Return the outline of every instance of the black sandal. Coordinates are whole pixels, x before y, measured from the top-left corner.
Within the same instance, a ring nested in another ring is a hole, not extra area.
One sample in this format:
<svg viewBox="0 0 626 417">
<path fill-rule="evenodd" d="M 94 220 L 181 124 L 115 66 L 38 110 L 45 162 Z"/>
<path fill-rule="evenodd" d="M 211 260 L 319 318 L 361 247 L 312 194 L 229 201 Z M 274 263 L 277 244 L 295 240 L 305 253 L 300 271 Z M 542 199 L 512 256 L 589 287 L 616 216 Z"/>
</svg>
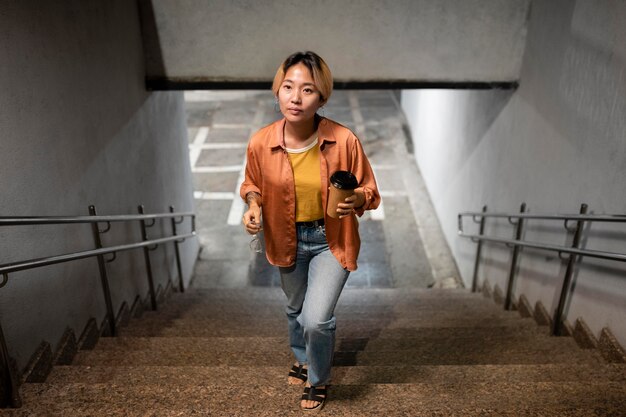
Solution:
<svg viewBox="0 0 626 417">
<path fill-rule="evenodd" d="M 290 377 L 292 377 L 301 380 L 303 384 L 304 383 L 306 382 L 308 377 L 308 373 L 307 368 L 304 368 L 304 365 L 300 364 L 296 365 L 294 364 L 291 369 L 288 375 Z M 300 385 L 298 384 L 291 384 L 294 385 Z"/>
<path fill-rule="evenodd" d="M 301 409 L 304 411 L 318 412 L 323 408 L 326 400 L 327 395 L 326 394 L 327 390 L 326 386 L 320 386 L 316 387 L 312 386 L 310 387 L 305 387 L 301 400 L 306 400 L 318 402 L 316 406 L 309 408 L 303 407 L 301 404 Z"/>
</svg>

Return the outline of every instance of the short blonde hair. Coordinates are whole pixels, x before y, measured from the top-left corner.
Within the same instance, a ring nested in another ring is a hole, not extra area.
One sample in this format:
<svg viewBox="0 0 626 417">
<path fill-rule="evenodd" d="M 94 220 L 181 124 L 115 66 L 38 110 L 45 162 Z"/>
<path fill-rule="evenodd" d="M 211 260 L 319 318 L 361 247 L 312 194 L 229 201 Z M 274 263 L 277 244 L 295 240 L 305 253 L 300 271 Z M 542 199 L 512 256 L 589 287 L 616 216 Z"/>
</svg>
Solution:
<svg viewBox="0 0 626 417">
<path fill-rule="evenodd" d="M 277 96 L 281 85 L 289 68 L 299 63 L 304 64 L 310 71 L 316 87 L 320 93 L 320 102 L 324 104 L 328 101 L 333 89 L 333 79 L 332 74 L 328 66 L 320 56 L 310 50 L 305 52 L 297 52 L 289 56 L 279 67 L 274 78 L 272 88 L 273 93 Z"/>
</svg>

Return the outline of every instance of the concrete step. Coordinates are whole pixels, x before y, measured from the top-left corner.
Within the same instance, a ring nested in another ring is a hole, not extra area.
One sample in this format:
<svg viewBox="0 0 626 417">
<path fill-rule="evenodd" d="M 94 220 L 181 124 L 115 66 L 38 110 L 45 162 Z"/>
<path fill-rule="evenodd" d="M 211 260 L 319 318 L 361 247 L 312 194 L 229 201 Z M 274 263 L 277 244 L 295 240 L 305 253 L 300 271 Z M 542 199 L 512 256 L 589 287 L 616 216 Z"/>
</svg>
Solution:
<svg viewBox="0 0 626 417">
<path fill-rule="evenodd" d="M 501 382 L 494 384 L 481 382 L 452 384 L 446 383 L 429 383 L 401 384 L 338 385 L 330 387 L 329 400 L 325 410 L 328 415 L 338 416 L 493 415 L 557 415 L 562 416 L 602 415 L 620 416 L 626 408 L 626 384 L 609 381 L 589 383 L 585 382 Z M 252 382 L 233 386 L 199 385 L 139 384 L 135 385 L 95 384 L 31 384 L 23 389 L 23 401 L 30 406 L 11 415 L 105 416 L 188 415 L 235 416 L 256 416 L 301 415 L 298 405 L 301 388 L 282 385 L 259 385 Z"/>
<path fill-rule="evenodd" d="M 455 313 L 442 313 L 401 315 L 336 314 L 337 326 L 342 328 L 351 327 L 404 328 L 463 327 L 503 327 L 507 326 L 520 327 L 538 327 L 533 319 L 521 317 L 515 314 L 490 314 L 489 312 L 466 314 L 454 312 Z M 231 331 L 227 327 L 239 327 L 244 335 L 248 328 L 283 329 L 286 325 L 288 317 L 283 313 L 269 315 L 257 315 L 243 316 L 223 313 L 223 314 L 188 316 L 184 317 L 176 316 L 153 316 L 132 321 L 127 327 L 119 329 L 126 334 L 144 330 L 172 328 L 198 328 L 213 329 L 218 327 L 225 331 Z"/>
<path fill-rule="evenodd" d="M 448 364 L 456 365 L 469 364 L 525 364 L 564 363 L 574 361 L 602 363 L 602 358 L 596 351 L 582 350 L 573 344 L 569 344 L 553 340 L 542 340 L 533 344 L 504 342 L 500 344 L 486 345 L 468 343 L 463 340 L 456 340 L 446 344 L 432 342 L 428 343 L 420 342 L 412 346 L 404 345 L 405 349 L 394 349 L 393 344 L 388 344 L 387 349 L 336 351 L 334 359 L 335 365 L 394 365 L 400 363 L 415 365 Z M 265 341 L 261 340 L 248 346 L 237 346 L 227 339 L 222 347 L 214 343 L 209 347 L 204 346 L 201 339 L 193 339 L 186 345 L 168 343 L 148 349 L 125 350 L 121 349 L 82 351 L 74 358 L 73 365 L 105 365 L 114 366 L 137 365 L 159 365 L 182 366 L 186 365 L 207 366 L 215 365 L 236 366 L 270 366 L 290 363 L 293 359 L 287 343 L 279 345 L 273 340 Z"/>
<path fill-rule="evenodd" d="M 465 289 L 446 289 L 384 288 L 368 289 L 345 288 L 342 292 L 339 302 L 340 305 L 358 304 L 379 305 L 406 304 L 422 304 L 444 299 L 451 303 L 460 301 L 485 300 L 481 293 L 473 293 Z M 257 303 L 262 302 L 269 303 L 273 301 L 284 302 L 285 296 L 280 288 L 266 287 L 247 287 L 234 289 L 209 289 L 205 290 L 197 289 L 189 292 L 174 294 L 172 299 L 176 299 L 176 303 L 217 304 L 227 304 L 233 300 L 244 303 Z"/>
<path fill-rule="evenodd" d="M 626 365 L 587 363 L 549 363 L 547 364 L 497 364 L 451 365 L 411 365 L 369 366 L 341 366 L 333 368 L 333 385 L 383 384 L 416 383 L 465 384 L 498 384 L 512 381 L 520 383 L 527 382 L 609 381 L 626 384 Z"/>
<path fill-rule="evenodd" d="M 391 331 L 386 331 L 375 338 L 359 338 L 353 339 L 339 337 L 336 342 L 336 350 L 376 350 L 380 351 L 408 349 L 414 346 L 427 344 L 446 345 L 450 343 L 462 343 L 469 347 L 500 346 L 510 346 L 528 343 L 536 346 L 540 344 L 544 346 L 560 346 L 565 343 L 573 349 L 579 349 L 572 339 L 568 339 L 551 337 L 533 328 L 520 331 L 512 331 L 506 327 L 497 332 L 490 328 L 427 328 L 416 329 L 412 332 L 406 331 L 399 337 Z M 245 336 L 237 337 L 135 337 L 101 338 L 95 350 L 117 351 L 165 349 L 192 350 L 199 348 L 214 352 L 221 351 L 262 350 L 280 350 L 289 344 L 286 330 L 284 336 L 272 337 Z"/>
<path fill-rule="evenodd" d="M 157 326 L 126 329 L 120 329 L 120 337 L 236 337 L 242 335 L 254 335 L 260 337 L 279 337 L 287 333 L 286 324 L 277 323 L 272 326 L 267 325 L 257 328 L 250 326 L 239 326 L 239 328 L 214 326 L 210 327 L 205 327 L 198 325 L 191 326 L 183 324 L 172 327 L 161 327 Z M 429 323 L 424 323 L 424 327 L 412 327 L 408 328 L 398 327 L 386 327 L 380 323 L 362 323 L 349 325 L 340 322 L 337 332 L 337 337 L 349 339 L 357 339 L 381 337 L 382 334 L 397 338 L 409 335 L 413 335 L 423 329 L 434 329 L 437 327 L 426 327 Z M 505 326 L 489 325 L 480 328 L 492 328 L 499 332 L 505 327 L 509 332 L 526 331 L 530 326 L 521 324 Z M 449 322 L 445 328 L 456 329 L 455 325 L 462 325 L 463 323 L 458 323 Z M 470 324 L 463 327 L 470 330 Z M 537 327 L 533 325 L 531 331 Z"/>
<path fill-rule="evenodd" d="M 286 324 L 277 324 L 271 327 L 254 328 L 247 326 L 240 330 L 222 327 L 206 328 L 199 326 L 189 326 L 181 325 L 172 327 L 128 328 L 120 329 L 120 338 L 129 337 L 236 337 L 242 334 L 254 335 L 260 337 L 278 337 L 287 333 Z M 337 330 L 337 337 L 349 339 L 366 338 L 373 338 L 385 335 L 398 338 L 404 335 L 411 335 L 423 329 L 436 329 L 436 327 L 388 328 L 381 324 L 372 323 L 348 326 L 341 323 Z M 484 328 L 492 328 L 500 332 L 503 328 L 511 332 L 518 331 L 535 330 L 537 326 L 527 326 L 522 323 L 515 326 L 500 326 L 496 325 L 480 327 Z M 449 323 L 446 329 L 457 329 L 454 323 Z M 464 329 L 471 329 L 472 327 L 468 325 Z M 542 331 L 541 327 L 535 331 Z"/>
<path fill-rule="evenodd" d="M 365 366 L 389 366 L 401 363 L 409 365 L 458 365 L 481 364 L 531 364 L 568 363 L 574 360 L 585 361 L 598 364 L 602 363 L 602 358 L 584 351 L 576 353 L 569 351 L 555 352 L 551 349 L 508 349 L 466 352 L 441 352 L 425 349 L 419 350 L 412 350 L 381 352 L 335 352 L 333 365 L 342 366 L 360 365 Z M 202 354 L 187 354 L 183 352 L 156 355 L 148 351 L 134 351 L 121 355 L 111 355 L 104 352 L 91 352 L 77 356 L 73 363 L 77 365 L 104 365 L 113 366 L 142 365 L 179 366 L 189 365 L 200 366 L 274 366 L 294 362 L 291 352 L 285 350 L 279 352 L 235 352 L 228 355 Z"/>
<path fill-rule="evenodd" d="M 360 309 L 364 311 L 368 309 L 386 309 L 400 312 L 415 309 L 435 309 L 439 312 L 454 309 L 466 309 L 481 308 L 499 311 L 503 309 L 491 301 L 477 294 L 467 293 L 439 293 L 435 297 L 430 293 L 420 294 L 410 290 L 405 293 L 401 293 L 396 290 L 346 290 L 342 294 L 337 305 L 338 310 Z M 231 290 L 219 290 L 205 295 L 191 294 L 176 294 L 164 304 L 158 306 L 160 311 L 186 311 L 190 310 L 219 312 L 225 309 L 229 311 L 254 311 L 260 309 L 272 308 L 283 309 L 285 304 L 285 297 L 281 292 L 260 290 L 261 295 L 254 293 L 254 297 L 247 296 L 251 293 L 248 288 L 239 291 Z M 379 291 L 383 291 L 382 295 Z"/>
<path fill-rule="evenodd" d="M 483 293 L 474 293 L 465 289 L 427 289 L 405 288 L 355 288 L 345 287 L 340 297 L 339 304 L 359 304 L 366 302 L 371 305 L 386 304 L 393 302 L 401 304 L 431 303 L 442 299 L 459 301 L 485 300 Z M 195 289 L 184 293 L 174 293 L 172 299 L 195 303 L 224 303 L 229 300 L 237 300 L 249 303 L 264 303 L 281 302 L 285 300 L 284 292 L 279 287 L 246 287 L 242 288 Z"/>
<path fill-rule="evenodd" d="M 565 363 L 535 365 L 531 364 L 475 365 L 407 365 L 334 367 L 332 371 L 332 384 L 337 385 L 432 383 L 457 385 L 466 383 L 473 384 L 496 384 L 504 382 L 548 382 L 607 381 L 626 384 L 626 365 L 609 364 Z M 137 385 L 147 383 L 159 385 L 189 386 L 196 385 L 221 385 L 226 386 L 245 385 L 249 380 L 258 385 L 283 385 L 292 362 L 277 366 L 256 366 L 244 369 L 234 366 L 131 366 L 108 366 L 104 365 L 88 366 L 56 366 L 45 383 L 59 385 L 80 383 L 91 384 Z M 242 371 L 247 377 L 242 380 Z"/>
<path fill-rule="evenodd" d="M 448 351 L 458 345 L 463 350 L 480 350 L 500 348 L 513 348 L 519 346 L 532 346 L 536 348 L 580 350 L 573 339 L 552 337 L 531 328 L 520 331 L 513 331 L 506 327 L 497 332 L 491 328 L 429 328 L 408 330 L 401 333 L 388 330 L 383 331 L 377 338 L 350 338 L 338 337 L 336 344 L 336 351 L 382 351 L 405 350 L 421 346 L 445 346 Z M 272 337 L 251 336 L 247 337 L 136 337 L 102 338 L 95 351 L 111 351 L 119 353 L 133 350 L 174 351 L 195 350 L 209 352 L 236 352 L 256 350 L 261 351 L 281 350 L 289 345 L 285 331 L 284 336 Z"/>
<path fill-rule="evenodd" d="M 197 332 L 197 336 L 231 336 L 235 335 L 270 336 L 276 331 L 281 332 L 287 327 L 287 321 L 284 315 L 272 318 L 258 318 L 254 320 L 241 320 L 236 317 L 226 320 L 217 318 L 171 319 L 161 319 L 131 321 L 130 325 L 120 329 L 120 335 L 137 336 L 157 336 L 166 334 L 171 335 L 179 331 L 181 336 L 190 336 Z M 533 319 L 524 319 L 517 317 L 492 317 L 482 320 L 471 317 L 444 317 L 425 317 L 405 318 L 385 317 L 353 319 L 345 319 L 337 316 L 337 329 L 348 329 L 408 329 L 446 327 L 509 327 L 514 328 L 537 327 Z"/>
<path fill-rule="evenodd" d="M 362 317 L 366 315 L 370 317 L 403 317 L 426 316 L 461 316 L 481 318 L 486 317 L 519 317 L 519 313 L 512 311 L 505 311 L 494 304 L 483 300 L 479 300 L 474 305 L 465 303 L 447 306 L 433 305 L 338 305 L 334 313 L 339 317 L 352 318 Z M 232 316 L 246 318 L 254 317 L 261 318 L 271 318 L 285 315 L 285 303 L 260 304 L 222 305 L 206 304 L 202 305 L 180 304 L 171 307 L 166 306 L 156 311 L 147 311 L 142 315 L 141 320 L 188 318 L 215 318 L 226 319 Z"/>
<path fill-rule="evenodd" d="M 483 364 L 530 364 L 569 363 L 577 361 L 601 364 L 603 362 L 602 357 L 595 352 L 582 350 L 574 351 L 570 349 L 559 349 L 539 347 L 528 347 L 524 346 L 511 348 L 490 347 L 482 350 L 466 350 L 457 345 L 447 350 L 443 347 L 431 346 L 421 346 L 413 349 L 390 351 L 378 351 L 336 352 L 333 364 L 347 366 L 353 365 L 370 366 L 384 365 L 388 366 L 403 363 L 409 365 L 460 365 Z"/>
<path fill-rule="evenodd" d="M 154 365 L 159 366 L 236 366 L 240 367 L 273 366 L 293 362 L 293 356 L 286 345 L 281 351 L 264 350 L 260 351 L 247 351 L 243 350 L 217 353 L 209 350 L 170 350 L 164 349 L 151 351 L 147 350 L 134 350 L 126 352 L 106 351 L 82 351 L 74 359 L 72 365 L 93 366 L 97 365 L 118 366 L 127 366 L 131 365 L 142 366 Z"/>
</svg>

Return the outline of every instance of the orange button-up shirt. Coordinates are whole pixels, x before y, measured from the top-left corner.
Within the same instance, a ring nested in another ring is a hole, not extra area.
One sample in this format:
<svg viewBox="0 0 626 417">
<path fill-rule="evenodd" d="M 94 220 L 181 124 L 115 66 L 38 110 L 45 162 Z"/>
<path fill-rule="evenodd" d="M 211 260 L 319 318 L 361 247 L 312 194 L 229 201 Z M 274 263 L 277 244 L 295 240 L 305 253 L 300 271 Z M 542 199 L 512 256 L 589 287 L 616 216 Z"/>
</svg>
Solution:
<svg viewBox="0 0 626 417">
<path fill-rule="evenodd" d="M 261 129 L 251 137 L 248 145 L 245 179 L 240 188 L 240 195 L 244 200 L 248 192 L 256 192 L 261 195 L 262 218 L 267 259 L 272 264 L 278 266 L 289 266 L 295 263 L 297 248 L 295 209 L 296 198 L 293 171 L 285 148 L 284 133 L 285 118 Z M 322 193 L 322 206 L 326 207 L 330 175 L 338 170 L 347 170 L 355 175 L 365 196 L 365 205 L 354 210 L 359 217 L 368 209 L 375 209 L 381 202 L 373 171 L 358 139 L 349 129 L 329 119 L 321 118 L 318 125 L 318 143 L 320 147 L 320 166 Z M 360 247 L 360 238 L 358 232 L 358 221 L 354 214 L 341 219 L 329 217 L 324 213 L 327 240 L 331 251 L 343 267 L 351 271 L 357 270 L 357 259 Z"/>
</svg>

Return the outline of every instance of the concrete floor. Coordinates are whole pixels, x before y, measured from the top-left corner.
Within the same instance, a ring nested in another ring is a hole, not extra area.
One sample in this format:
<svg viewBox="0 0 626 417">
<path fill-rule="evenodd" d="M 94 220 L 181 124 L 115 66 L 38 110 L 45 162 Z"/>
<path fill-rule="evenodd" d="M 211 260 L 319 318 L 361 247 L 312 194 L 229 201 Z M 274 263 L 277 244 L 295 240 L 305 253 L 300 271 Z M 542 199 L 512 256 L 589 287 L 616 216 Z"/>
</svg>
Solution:
<svg viewBox="0 0 626 417">
<path fill-rule="evenodd" d="M 430 286 L 457 287 L 459 281 L 455 266 L 442 235 L 420 175 L 410 151 L 410 141 L 403 128 L 404 117 L 395 92 L 387 90 L 347 91 L 334 91 L 329 103 L 319 113 L 347 126 L 357 134 L 373 167 L 384 203 L 377 210 L 368 212 L 360 219 L 362 246 L 358 262 L 359 268 L 348 278 L 347 287 L 379 288 L 402 287 L 426 288 Z M 270 91 L 196 91 L 185 93 L 191 164 L 194 178 L 198 231 L 202 249 L 191 286 L 197 288 L 234 288 L 250 286 L 279 286 L 278 271 L 268 263 L 263 253 L 257 254 L 249 248 L 250 237 L 240 223 L 245 206 L 237 194 L 243 175 L 246 143 L 252 133 L 282 116 L 274 110 L 274 98 Z"/>
</svg>

